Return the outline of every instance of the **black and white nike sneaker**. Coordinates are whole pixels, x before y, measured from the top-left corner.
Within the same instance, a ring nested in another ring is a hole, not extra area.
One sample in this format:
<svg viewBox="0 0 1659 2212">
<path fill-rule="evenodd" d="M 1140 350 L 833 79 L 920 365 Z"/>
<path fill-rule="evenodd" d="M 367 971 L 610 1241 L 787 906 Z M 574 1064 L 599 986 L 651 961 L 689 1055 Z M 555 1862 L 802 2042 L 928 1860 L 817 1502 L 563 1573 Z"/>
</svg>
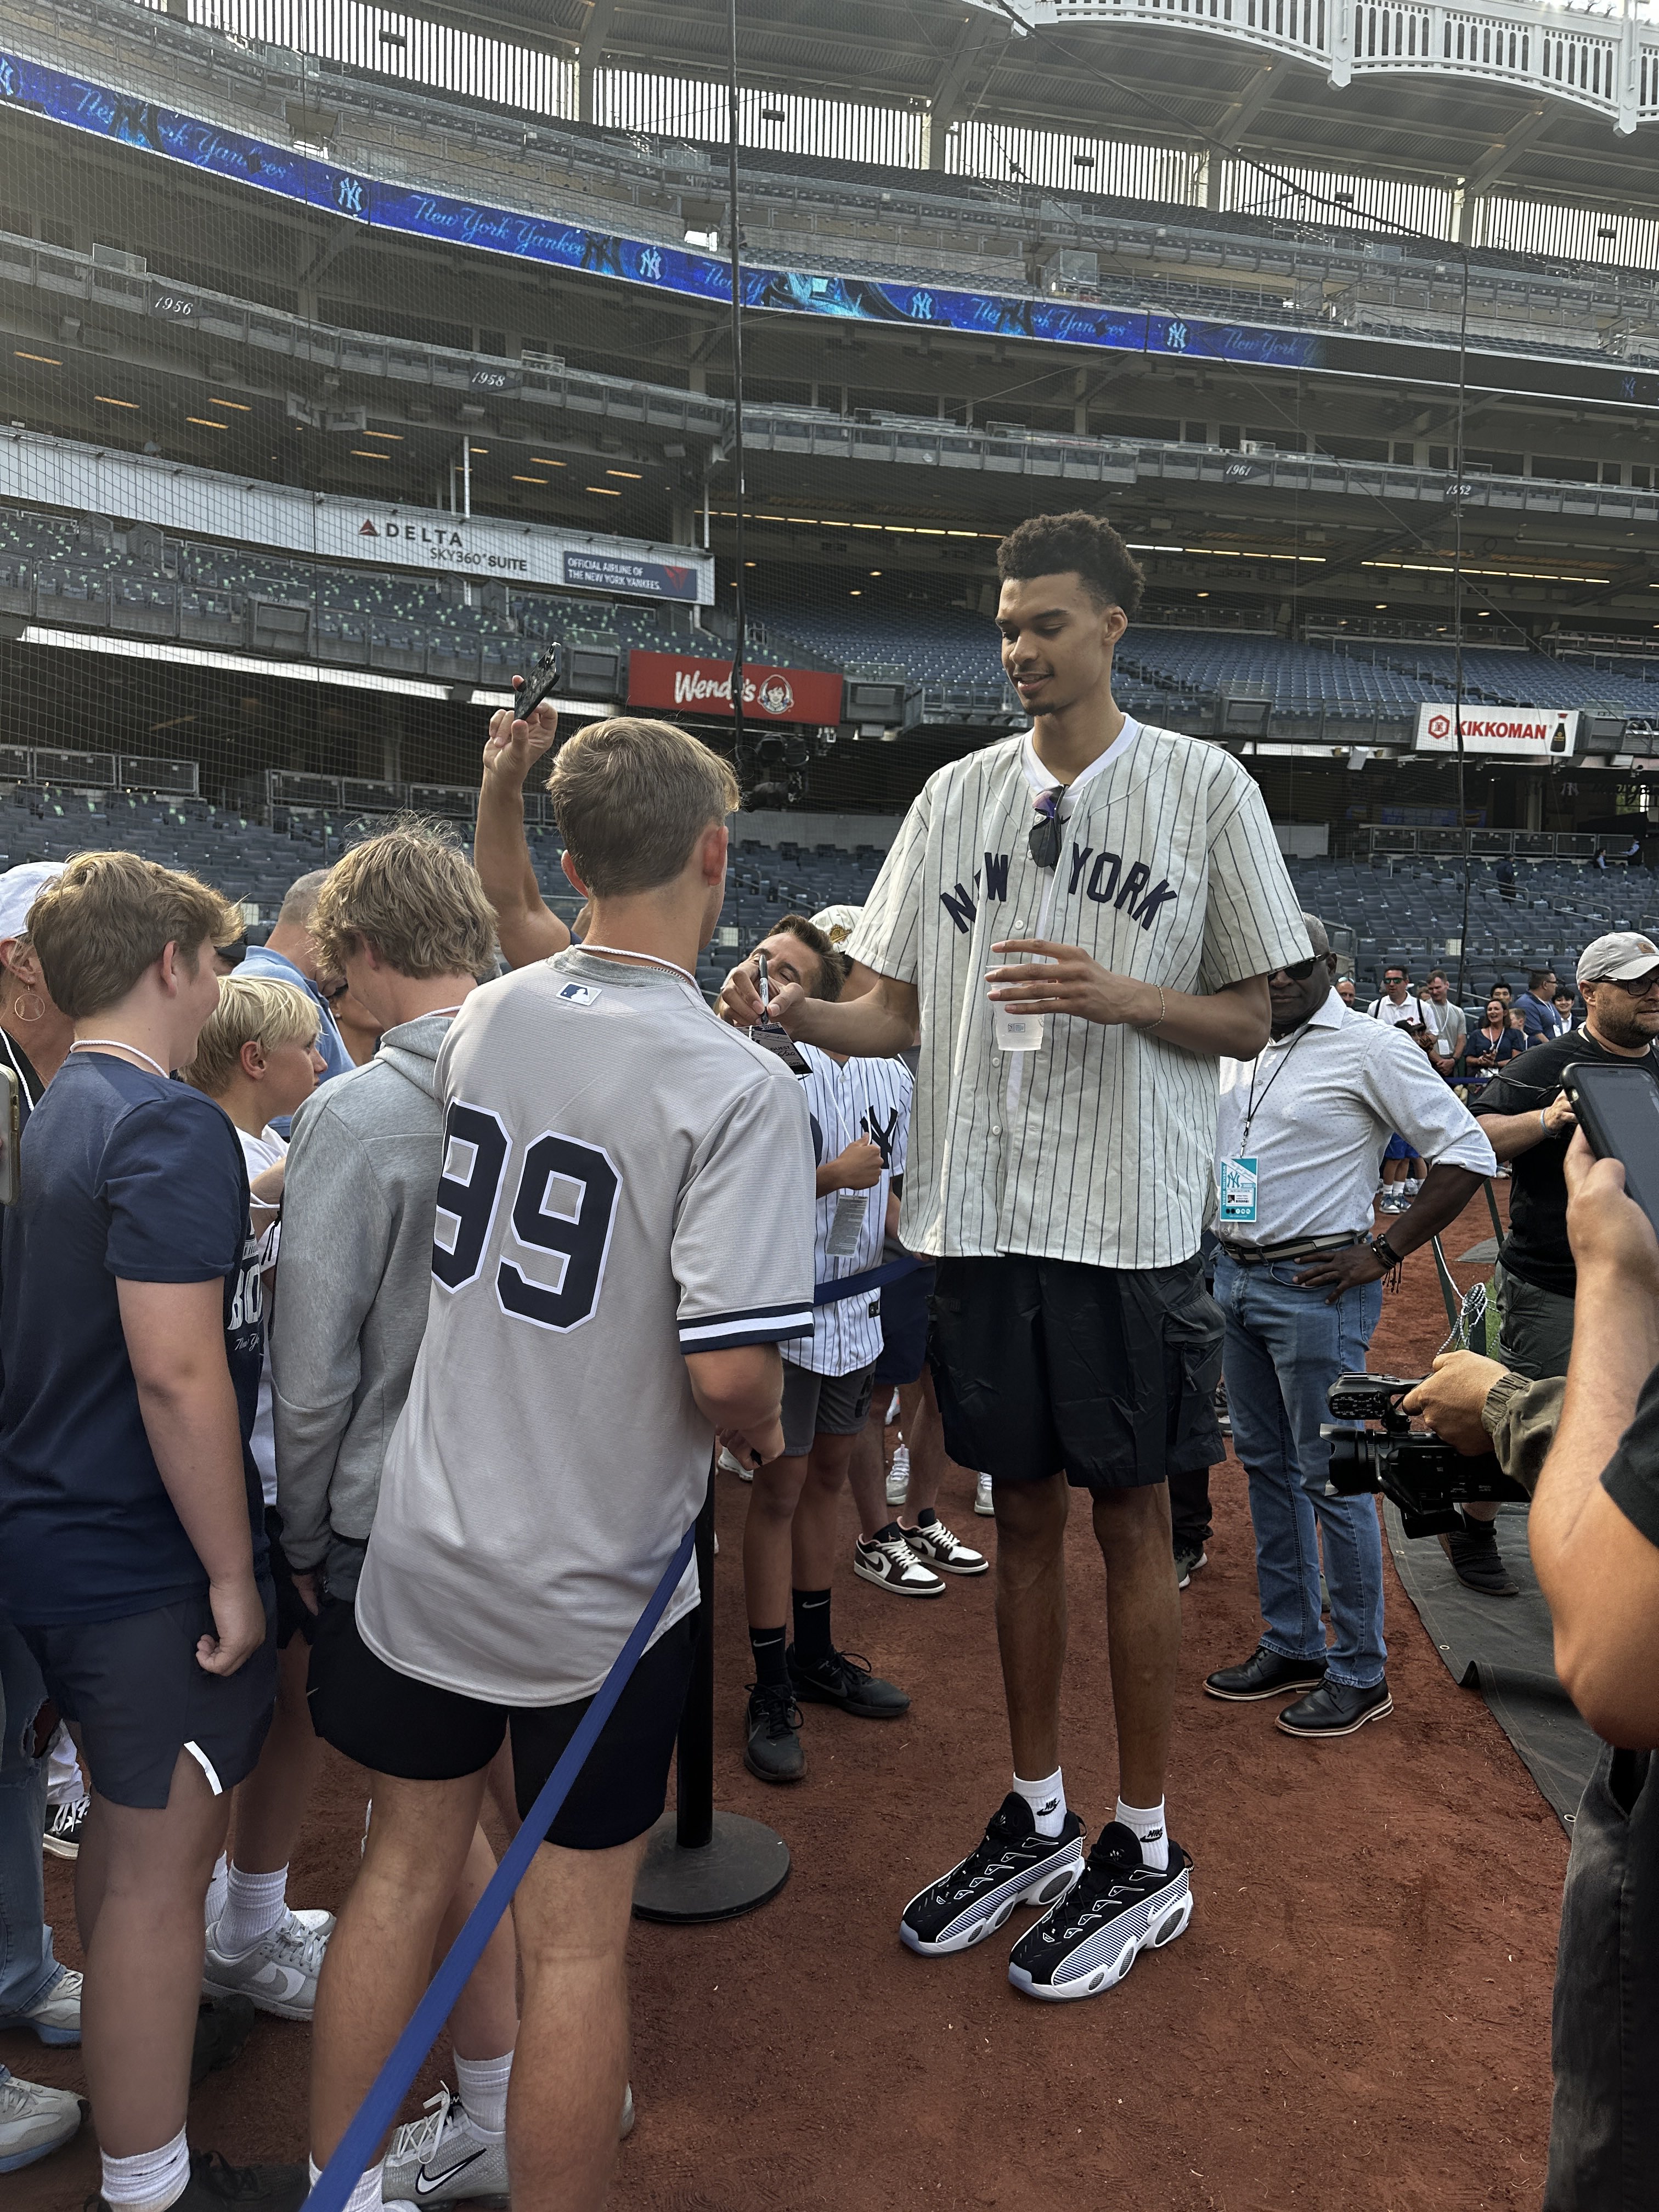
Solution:
<svg viewBox="0 0 1659 2212">
<path fill-rule="evenodd" d="M 1140 1951 L 1164 1948 L 1183 1933 L 1191 1917 L 1193 1901 L 1188 1879 L 1191 1859 L 1172 1839 L 1168 1869 L 1158 1871 L 1144 1864 L 1139 1841 L 1126 1826 L 1115 1820 L 1103 1831 L 1073 1887 L 1013 1946 L 1008 1975 L 1015 1987 L 1039 2000 L 1066 2001 L 1102 1994 L 1123 1980 Z"/>
<path fill-rule="evenodd" d="M 1078 1879 L 1084 1863 L 1084 1827 L 1076 1812 L 1067 1810 L 1060 1836 L 1048 1838 L 1035 1832 L 1030 1804 L 1012 1791 L 988 1826 L 982 1843 L 961 1863 L 910 1900 L 902 1915 L 900 1934 L 904 1945 L 925 1955 L 943 1955 L 969 1949 L 1000 1929 L 1018 1905 L 1054 1905 Z"/>
</svg>

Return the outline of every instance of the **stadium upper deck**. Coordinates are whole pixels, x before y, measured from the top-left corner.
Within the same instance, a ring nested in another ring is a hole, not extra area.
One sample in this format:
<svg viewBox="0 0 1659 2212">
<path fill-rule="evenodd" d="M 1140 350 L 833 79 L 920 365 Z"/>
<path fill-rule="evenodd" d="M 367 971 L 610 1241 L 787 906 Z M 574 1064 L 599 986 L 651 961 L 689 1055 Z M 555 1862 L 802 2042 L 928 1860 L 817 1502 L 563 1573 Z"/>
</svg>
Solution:
<svg viewBox="0 0 1659 2212">
<path fill-rule="evenodd" d="M 1082 31 L 1012 37 L 1006 15 L 920 3 L 884 27 L 863 4 L 743 9 L 748 526 L 758 658 L 903 667 L 930 721 L 981 728 L 1005 711 L 987 614 L 992 549 L 1014 507 L 1105 502 L 1150 570 L 1152 618 L 1121 671 L 1129 704 L 1201 727 L 1220 683 L 1258 680 L 1301 738 L 1364 725 L 1387 746 L 1444 675 L 1383 643 L 1358 657 L 1301 635 L 1403 617 L 1421 638 L 1443 631 L 1457 532 L 1470 614 L 1514 642 L 1655 632 L 1659 222 L 1644 106 L 1577 76 L 1609 34 L 1594 18 L 1492 0 L 1526 62 L 1323 88 L 1324 125 L 1305 126 L 1312 71 L 1341 58 L 1190 33 L 1144 0 L 1116 10 L 1109 72 Z M 228 0 L 187 20 L 129 0 L 0 0 L 0 291 L 6 414 L 74 453 L 113 449 L 365 505 L 597 532 L 613 546 L 708 546 L 729 611 L 732 530 L 720 64 L 703 0 L 661 21 L 569 0 L 442 25 L 416 11 Z M 20 543 L 4 604 L 33 632 L 169 636 L 230 653 L 275 650 L 260 610 L 285 601 L 318 670 L 392 671 L 411 685 L 498 687 L 541 630 L 562 623 L 722 650 L 730 617 L 672 632 L 660 611 L 514 595 L 477 608 L 432 581 L 377 577 L 319 539 L 311 564 L 164 518 L 181 558 L 152 575 L 105 502 L 102 550 L 80 568 Z M 1600 678 L 1534 651 L 1468 664 L 1471 702 L 1622 704 L 1639 736 L 1654 725 L 1645 663 Z M 1470 337 L 1463 466 L 1455 471 L 1460 330 Z M 1648 29 L 1632 17 L 1617 52 L 1647 86 Z M 83 486 L 20 495 L 99 511 L 92 468 Z M 1568 74 L 1535 97 L 1545 38 Z M 948 57 L 924 97 L 913 68 Z M 1255 154 L 1295 143 L 1297 167 Z"/>
<path fill-rule="evenodd" d="M 1659 360 L 1651 270 L 1659 264 L 1659 224 L 1639 216 L 1640 162 L 1611 221 L 1553 210 L 1556 257 L 1469 245 L 1467 195 L 1389 193 L 1382 180 L 1310 176 L 1313 199 L 1299 198 L 1293 173 L 1237 160 L 1231 189 L 1191 166 L 1113 161 L 1139 197 L 1097 192 L 1093 172 L 1104 156 L 1077 153 L 1063 190 L 988 175 L 826 159 L 762 143 L 745 160 L 749 247 L 755 260 L 910 284 L 971 283 L 1015 296 L 1137 305 L 1293 328 L 1414 337 L 1444 345 L 1460 327 L 1464 303 L 1443 243 L 1455 234 L 1471 251 L 1470 337 L 1516 351 Z M 196 33 L 121 0 L 60 0 L 43 9 L 6 8 L 22 50 L 185 112 L 219 127 L 321 151 L 345 182 L 430 190 L 537 217 L 574 221 L 671 251 L 724 221 L 709 145 L 676 133 L 624 134 L 556 116 L 503 114 L 483 103 L 318 65 L 301 53 Z M 714 130 L 710 101 L 682 103 L 696 131 Z M 128 117 L 113 126 L 136 143 L 163 136 Z M 261 188 L 285 189 L 268 143 Z M 1347 237 L 1334 192 L 1354 206 Z M 1522 153 L 1507 140 L 1495 176 Z M 995 169 L 996 147 L 986 146 L 977 161 Z M 1275 221 L 1255 211 L 1278 202 Z"/>
</svg>

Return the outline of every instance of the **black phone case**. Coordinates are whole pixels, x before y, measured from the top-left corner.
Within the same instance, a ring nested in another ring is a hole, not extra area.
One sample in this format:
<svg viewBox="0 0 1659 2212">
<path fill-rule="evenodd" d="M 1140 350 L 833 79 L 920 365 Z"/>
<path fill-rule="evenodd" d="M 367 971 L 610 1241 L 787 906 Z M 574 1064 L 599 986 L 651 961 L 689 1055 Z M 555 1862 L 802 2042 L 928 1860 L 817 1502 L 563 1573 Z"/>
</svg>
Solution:
<svg viewBox="0 0 1659 2212">
<path fill-rule="evenodd" d="M 1573 1063 L 1563 1072 L 1563 1085 L 1592 1150 L 1601 1158 L 1619 1158 L 1625 1170 L 1626 1194 L 1641 1207 L 1659 1234 L 1659 1152 L 1644 1152 L 1633 1159 L 1620 1152 L 1617 1139 L 1595 1097 L 1595 1085 L 1605 1076 L 1618 1083 L 1653 1080 L 1644 1070 L 1633 1066 L 1629 1074 L 1594 1063 Z"/>
<path fill-rule="evenodd" d="M 556 644 L 549 647 L 534 665 L 526 679 L 523 688 L 515 694 L 514 709 L 514 720 L 526 720 L 550 694 L 558 679 L 558 649 Z"/>
</svg>

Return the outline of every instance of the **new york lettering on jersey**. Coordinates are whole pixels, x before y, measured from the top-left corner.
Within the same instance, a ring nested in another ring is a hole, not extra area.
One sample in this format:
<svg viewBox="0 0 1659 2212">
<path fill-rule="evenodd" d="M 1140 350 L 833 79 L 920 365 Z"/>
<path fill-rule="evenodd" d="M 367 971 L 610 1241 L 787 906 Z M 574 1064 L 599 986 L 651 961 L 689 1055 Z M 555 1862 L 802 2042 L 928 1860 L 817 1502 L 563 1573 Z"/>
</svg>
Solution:
<svg viewBox="0 0 1659 2212">
<path fill-rule="evenodd" d="M 1307 956 L 1299 908 L 1260 793 L 1242 766 L 1217 745 L 1128 721 L 1119 738 L 1063 795 L 1059 865 L 1043 870 L 1029 849 L 1037 796 L 1054 787 L 1027 736 L 1012 738 L 938 771 L 911 808 L 847 949 L 853 957 L 917 988 L 923 1036 L 900 1236 L 909 1249 L 951 1257 L 1014 1251 L 1112 1267 L 1175 1265 L 1197 1249 L 1213 1176 L 1216 1064 L 1130 1028 L 1050 1016 L 1042 1048 L 1014 1056 L 997 1048 L 985 978 L 1000 940 L 1036 937 L 1079 947 L 1109 971 L 1171 990 L 1211 992 Z"/>
</svg>

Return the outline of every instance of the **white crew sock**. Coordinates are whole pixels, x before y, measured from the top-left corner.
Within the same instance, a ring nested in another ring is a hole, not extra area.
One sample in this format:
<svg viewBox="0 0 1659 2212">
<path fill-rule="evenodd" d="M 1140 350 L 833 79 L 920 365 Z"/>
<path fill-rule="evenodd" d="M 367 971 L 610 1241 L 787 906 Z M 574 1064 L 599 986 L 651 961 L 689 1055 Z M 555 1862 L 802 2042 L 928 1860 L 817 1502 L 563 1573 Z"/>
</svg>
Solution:
<svg viewBox="0 0 1659 2212">
<path fill-rule="evenodd" d="M 1030 1808 L 1034 1829 L 1038 1835 L 1051 1839 L 1060 1837 L 1065 1820 L 1066 1810 L 1061 1770 L 1058 1768 L 1049 1777 L 1038 1780 L 1027 1780 L 1015 1774 L 1012 1788 Z"/>
<path fill-rule="evenodd" d="M 383 2161 L 377 2161 L 362 2174 L 347 2202 L 343 2212 L 381 2212 L 383 2181 Z M 313 2160 L 308 2160 L 310 2184 L 313 2190 L 323 2171 Z"/>
<path fill-rule="evenodd" d="M 1161 1800 L 1154 1808 L 1142 1808 L 1129 1806 L 1120 1797 L 1116 1804 L 1115 1820 L 1131 1830 L 1140 1844 L 1144 1864 L 1158 1871 L 1166 1870 L 1170 1862 L 1164 1802 Z"/>
<path fill-rule="evenodd" d="M 222 1852 L 216 1862 L 210 1878 L 204 1902 L 204 1923 L 210 1932 L 213 1929 L 224 1910 L 228 1893 L 228 1854 Z"/>
<path fill-rule="evenodd" d="M 460 2102 L 480 2134 L 497 2140 L 505 2134 L 507 2094 L 514 2055 L 511 2051 L 500 2057 L 489 2059 L 468 2059 L 455 2054 L 455 2063 Z"/>
<path fill-rule="evenodd" d="M 215 1930 L 216 1947 L 222 1956 L 240 1958 L 283 1919 L 287 1911 L 285 1892 L 289 1869 L 286 1865 L 272 1873 L 248 1874 L 232 1863 L 228 1869 L 226 1900 Z"/>
<path fill-rule="evenodd" d="M 122 2158 L 101 2154 L 101 2195 L 113 2212 L 165 2212 L 183 2195 L 191 2177 L 185 2130 L 182 2127 L 170 2142 L 150 2152 Z"/>
</svg>

